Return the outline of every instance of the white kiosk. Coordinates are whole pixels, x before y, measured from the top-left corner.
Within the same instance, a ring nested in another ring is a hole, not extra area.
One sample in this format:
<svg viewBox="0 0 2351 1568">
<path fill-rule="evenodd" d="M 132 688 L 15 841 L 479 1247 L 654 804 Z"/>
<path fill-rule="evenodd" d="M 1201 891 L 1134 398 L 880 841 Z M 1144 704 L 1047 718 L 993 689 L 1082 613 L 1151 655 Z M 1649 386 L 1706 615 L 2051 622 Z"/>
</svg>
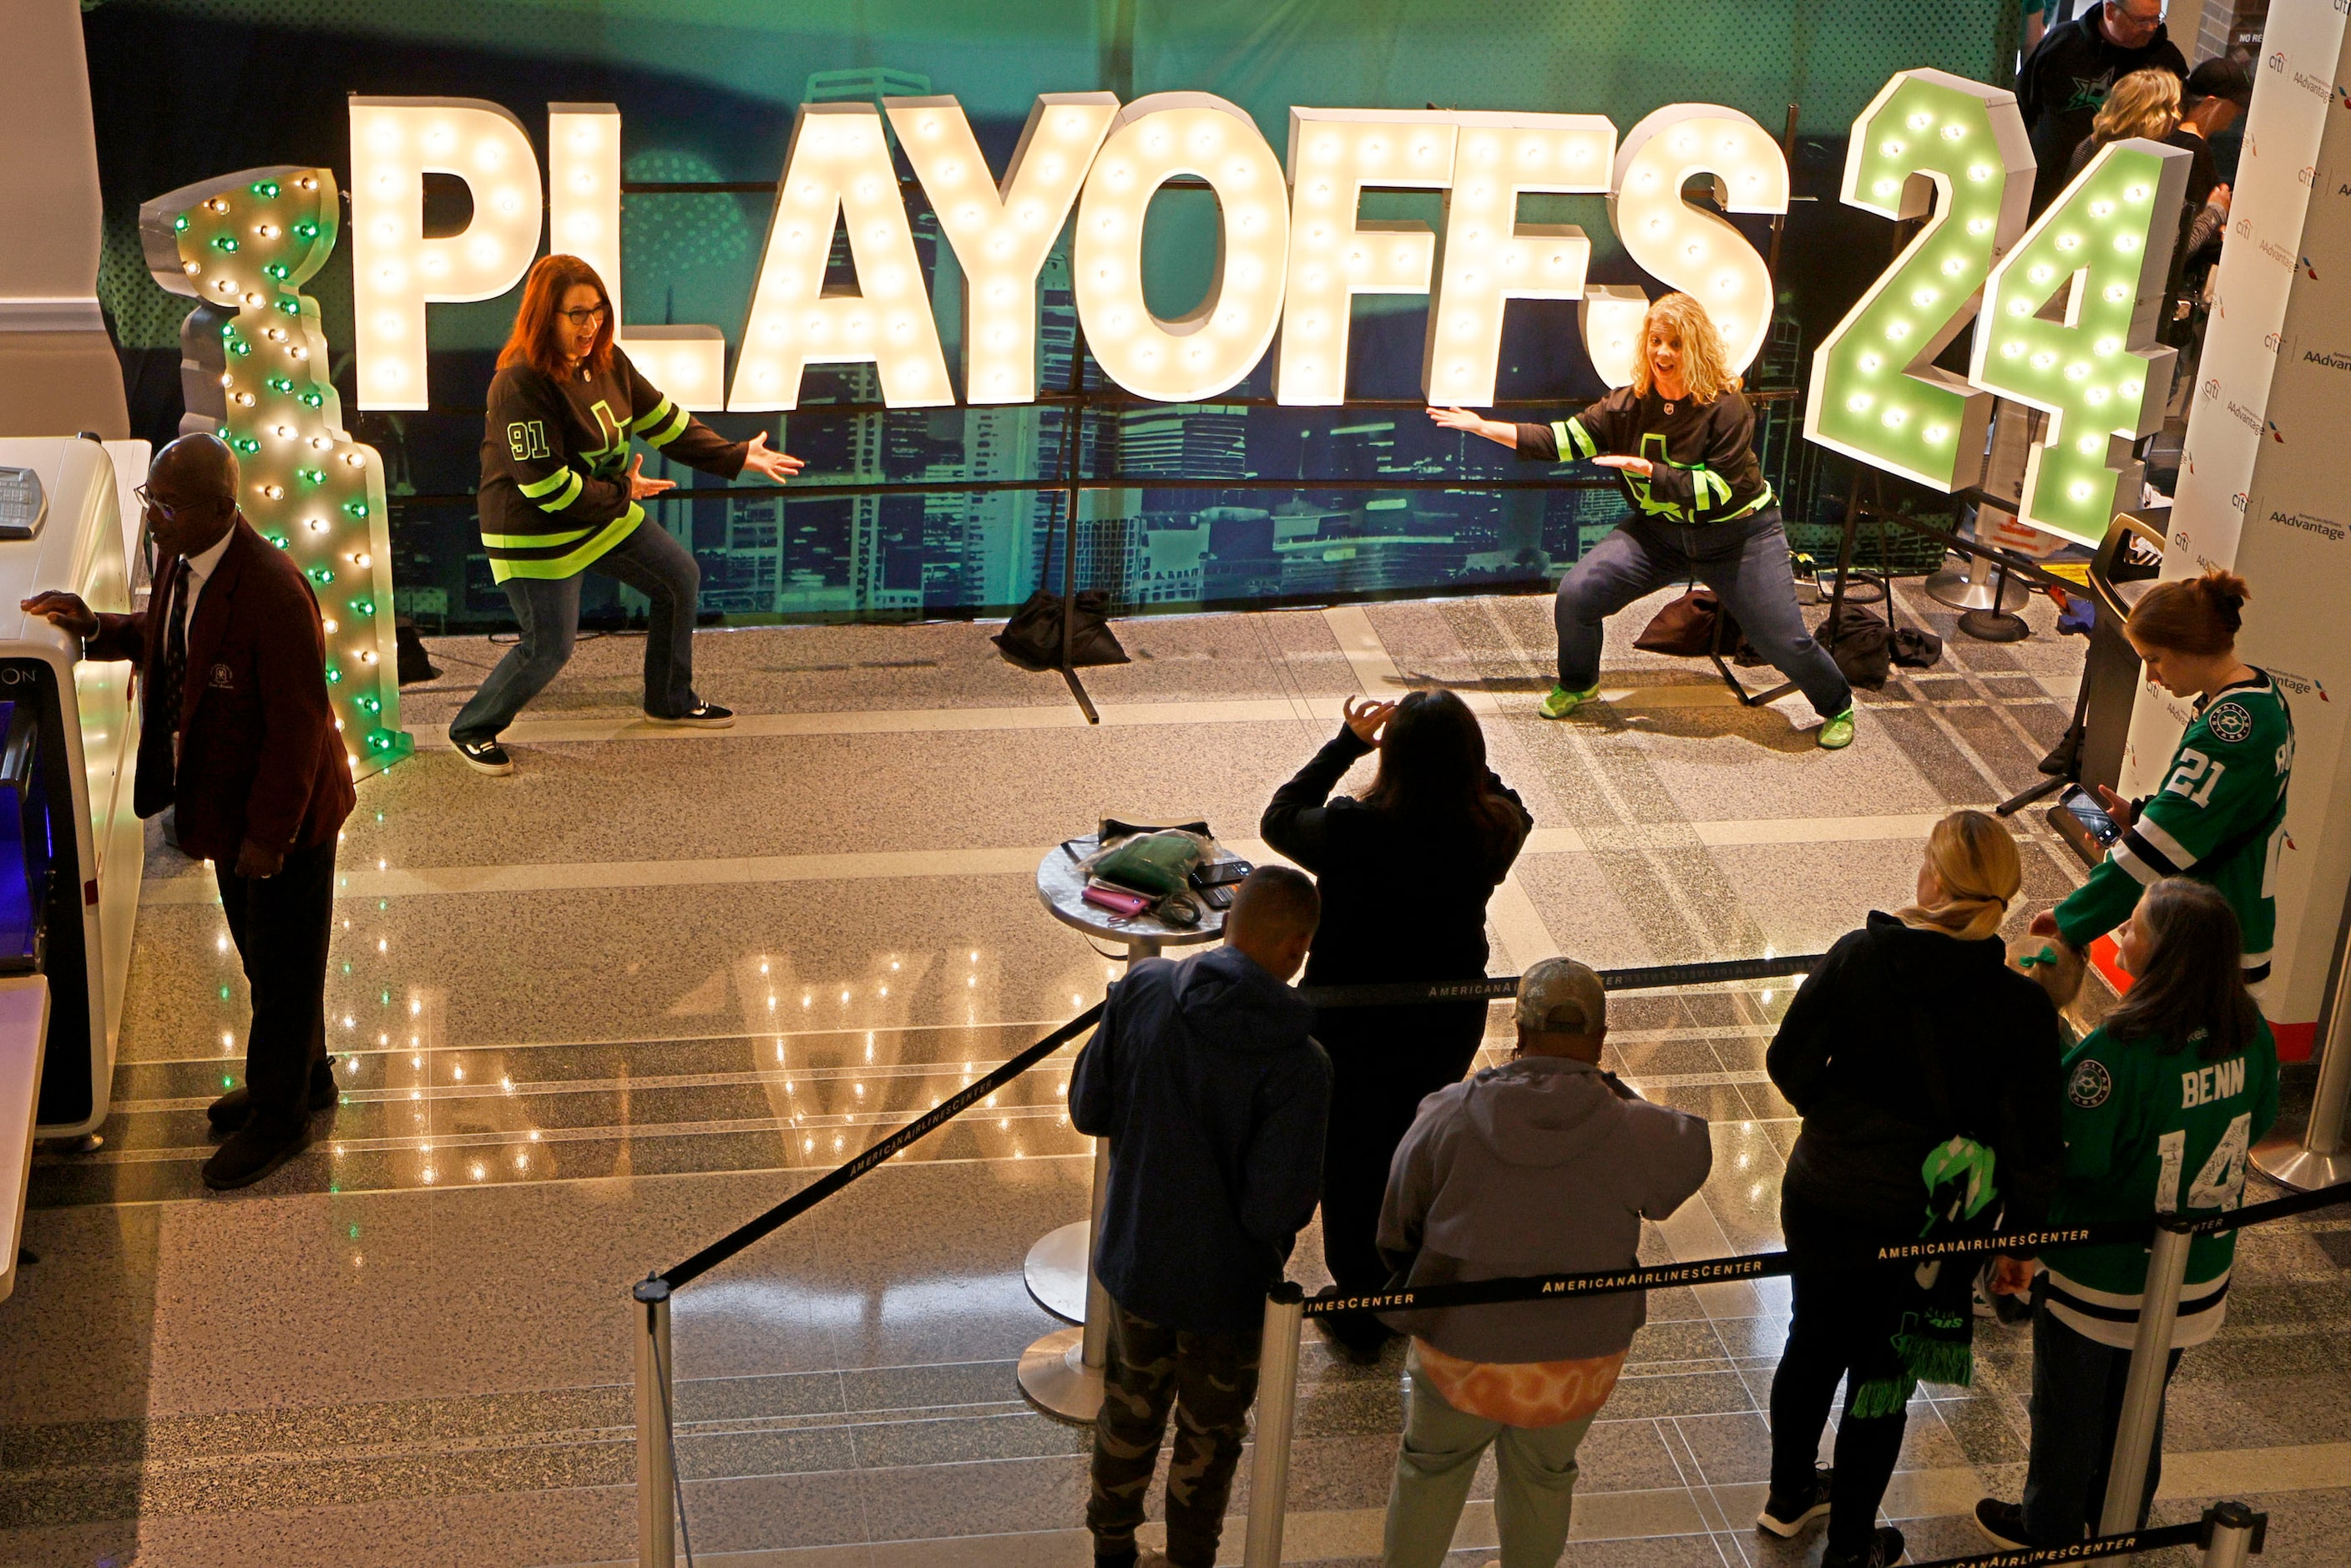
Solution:
<svg viewBox="0 0 2351 1568">
<path fill-rule="evenodd" d="M 82 661 L 76 640 L 17 607 L 39 590 L 69 589 L 99 611 L 129 611 L 141 522 L 129 491 L 145 476 L 147 444 L 82 437 L 0 438 L 0 1299 L 13 1291 L 33 1138 L 88 1137 L 105 1121 L 143 863 L 143 831 L 131 806 L 139 716 L 129 664 Z"/>
</svg>

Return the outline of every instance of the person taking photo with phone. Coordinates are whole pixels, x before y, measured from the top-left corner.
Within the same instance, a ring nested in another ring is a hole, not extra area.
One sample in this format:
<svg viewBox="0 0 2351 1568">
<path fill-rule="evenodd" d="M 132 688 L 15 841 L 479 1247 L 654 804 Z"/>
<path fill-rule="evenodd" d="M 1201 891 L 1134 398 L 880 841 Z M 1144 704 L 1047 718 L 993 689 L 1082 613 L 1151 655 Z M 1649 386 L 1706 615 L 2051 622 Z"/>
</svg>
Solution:
<svg viewBox="0 0 2351 1568">
<path fill-rule="evenodd" d="M 2095 792 L 2121 833 L 2085 883 L 2032 925 L 2033 935 L 2058 936 L 2076 951 L 2124 923 L 2147 888 L 2166 876 L 2185 875 L 2213 884 L 2234 912 L 2241 929 L 2245 984 L 2259 985 L 2270 973 L 2275 919 L 2274 887 L 2277 858 L 2283 849 L 2294 741 L 2290 706 L 2273 677 L 2240 659 L 2234 646 L 2249 590 L 2242 577 L 2214 568 L 2196 578 L 2159 582 L 2140 599 L 2126 622 L 2125 635 L 2146 664 L 2146 679 L 2192 703 L 2195 712 L 2154 796 L 2134 803 L 2102 787 Z"/>
</svg>

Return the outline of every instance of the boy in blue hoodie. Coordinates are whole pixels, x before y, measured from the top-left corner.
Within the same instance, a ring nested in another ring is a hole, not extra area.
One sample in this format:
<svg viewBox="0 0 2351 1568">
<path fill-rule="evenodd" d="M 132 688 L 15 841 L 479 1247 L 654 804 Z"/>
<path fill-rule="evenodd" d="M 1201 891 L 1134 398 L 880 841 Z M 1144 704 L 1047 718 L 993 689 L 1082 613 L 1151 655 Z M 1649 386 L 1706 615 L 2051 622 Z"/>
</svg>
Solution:
<svg viewBox="0 0 2351 1568">
<path fill-rule="evenodd" d="M 1113 1302 L 1102 1408 L 1095 1425 L 1088 1521 L 1099 1568 L 1133 1568 L 1144 1498 L 1172 1406 L 1181 1406 L 1167 1488 L 1167 1557 L 1175 1568 L 1211 1568 L 1256 1387 L 1264 1301 L 1317 1202 L 1332 1067 L 1310 1032 L 1314 1011 L 1287 983 L 1301 967 L 1320 918 L 1319 897 L 1310 879 L 1286 867 L 1261 867 L 1240 884 L 1225 925 L 1226 946 L 1181 963 L 1146 959 L 1111 988 L 1102 1023 L 1074 1066 L 1069 1105 L 1077 1130 L 1112 1141 L 1112 1179 L 1095 1243 L 1094 1270 Z"/>
</svg>

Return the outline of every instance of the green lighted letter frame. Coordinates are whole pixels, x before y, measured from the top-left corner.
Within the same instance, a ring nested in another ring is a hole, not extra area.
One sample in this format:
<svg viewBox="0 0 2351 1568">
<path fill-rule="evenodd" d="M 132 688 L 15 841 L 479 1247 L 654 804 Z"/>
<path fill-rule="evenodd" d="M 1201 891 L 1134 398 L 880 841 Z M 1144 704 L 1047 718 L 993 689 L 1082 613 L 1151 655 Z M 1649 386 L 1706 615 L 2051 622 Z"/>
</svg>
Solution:
<svg viewBox="0 0 2351 1568">
<path fill-rule="evenodd" d="M 244 172 L 180 189 L 141 206 L 141 238 L 150 270 L 162 287 L 200 302 L 183 329 L 183 373 L 190 416 L 183 432 L 210 427 L 236 451 L 242 469 L 241 506 L 248 521 L 301 568 L 319 601 L 326 638 L 326 679 L 355 778 L 378 771 L 412 752 L 413 737 L 399 727 L 394 612 L 384 487 L 379 454 L 345 432 L 316 301 L 298 290 L 326 263 L 338 240 L 340 203 L 329 170 L 288 166 Z"/>
<path fill-rule="evenodd" d="M 2084 544 L 2099 542 L 2117 509 L 2137 504 L 2140 465 L 2133 457 L 2133 444 L 2159 428 L 2176 350 L 2154 344 L 2190 157 L 2188 152 L 2139 138 L 2105 145 L 1994 269 L 1988 282 L 1970 364 L 1970 381 L 1993 393 L 2047 412 L 2046 431 L 2028 458 L 2020 521 Z"/>
<path fill-rule="evenodd" d="M 1934 69 L 1916 69 L 1894 76 L 1854 124 L 1844 178 L 1844 202 L 1896 221 L 1928 215 L 1925 227 L 1815 350 L 1805 418 L 1809 440 L 1946 493 L 1976 480 L 1994 397 L 1931 363 L 1975 317 L 1988 272 L 2025 227 L 2034 162 L 2013 94 Z"/>
</svg>

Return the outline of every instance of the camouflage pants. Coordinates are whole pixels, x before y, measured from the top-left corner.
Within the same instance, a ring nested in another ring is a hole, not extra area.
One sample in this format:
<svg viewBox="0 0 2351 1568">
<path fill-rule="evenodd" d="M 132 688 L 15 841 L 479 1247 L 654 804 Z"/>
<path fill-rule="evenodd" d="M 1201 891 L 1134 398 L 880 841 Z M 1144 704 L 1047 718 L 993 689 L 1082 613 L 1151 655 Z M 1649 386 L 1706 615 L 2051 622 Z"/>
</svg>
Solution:
<svg viewBox="0 0 2351 1568">
<path fill-rule="evenodd" d="M 1176 1433 L 1166 1490 L 1167 1552 L 1175 1568 L 1210 1568 L 1215 1563 L 1223 1519 L 1258 1383 L 1259 1334 L 1209 1334 L 1174 1330 L 1136 1316 L 1113 1302 L 1102 1413 L 1095 1425 L 1088 1521 L 1098 1562 L 1130 1562 L 1170 1408 L 1176 1411 Z"/>
</svg>

